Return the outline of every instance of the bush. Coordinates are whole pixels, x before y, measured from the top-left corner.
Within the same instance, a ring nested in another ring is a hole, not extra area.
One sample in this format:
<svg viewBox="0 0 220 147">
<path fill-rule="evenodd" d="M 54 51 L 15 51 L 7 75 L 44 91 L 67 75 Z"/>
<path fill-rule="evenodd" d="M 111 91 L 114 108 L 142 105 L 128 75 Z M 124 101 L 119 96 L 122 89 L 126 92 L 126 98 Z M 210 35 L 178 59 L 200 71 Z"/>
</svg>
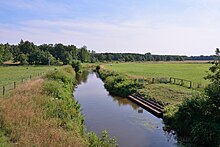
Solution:
<svg viewBox="0 0 220 147">
<path fill-rule="evenodd" d="M 121 76 L 113 72 L 108 72 L 102 72 L 101 77 L 105 79 L 104 83 L 105 88 L 113 95 L 122 96 L 122 97 L 126 97 L 131 94 L 135 93 L 137 90 L 138 87 L 139 89 L 142 85 L 135 81 L 131 79 L 129 79 L 125 78 L 127 77 Z"/>
<path fill-rule="evenodd" d="M 179 107 L 178 111 L 175 113 L 173 117 L 171 117 L 173 120 L 172 124 L 171 124 L 173 128 L 177 131 L 178 135 L 187 136 L 194 142 L 198 144 L 209 146 L 219 146 L 220 144 L 220 59 L 219 59 L 214 62 L 214 66 L 210 67 L 210 73 L 204 78 L 210 80 L 211 83 L 205 89 L 204 94 L 195 96 L 191 99 L 184 101 Z M 220 53 L 218 48 L 216 51 L 216 55 L 219 57 Z M 169 119 L 169 117 L 166 118 Z"/>
<path fill-rule="evenodd" d="M 106 130 L 103 130 L 101 136 L 101 138 L 97 137 L 97 136 L 94 132 L 90 132 L 88 133 L 88 137 L 90 144 L 91 147 L 99 147 L 97 146 L 106 147 L 114 147 L 118 146 L 116 141 L 115 137 L 111 138 L 109 138 L 109 136 Z"/>
<path fill-rule="evenodd" d="M 80 72 L 82 68 L 81 62 L 77 60 L 75 60 L 74 62 L 73 60 L 72 66 L 74 69 L 76 73 Z"/>
<path fill-rule="evenodd" d="M 203 121 L 199 121 L 201 122 L 196 122 L 194 123 L 191 131 L 190 134 L 191 137 L 193 142 L 196 142 L 198 144 L 212 146 L 214 146 L 220 143 L 220 127 L 219 123 L 213 122 Z"/>
<path fill-rule="evenodd" d="M 96 68 L 97 73 L 100 69 L 101 68 L 100 65 L 97 65 Z"/>
<path fill-rule="evenodd" d="M 64 71 L 58 70 L 50 72 L 44 76 L 49 80 L 61 81 L 61 82 L 65 83 L 74 84 L 74 79 L 73 75 L 72 75 L 69 73 Z"/>
</svg>

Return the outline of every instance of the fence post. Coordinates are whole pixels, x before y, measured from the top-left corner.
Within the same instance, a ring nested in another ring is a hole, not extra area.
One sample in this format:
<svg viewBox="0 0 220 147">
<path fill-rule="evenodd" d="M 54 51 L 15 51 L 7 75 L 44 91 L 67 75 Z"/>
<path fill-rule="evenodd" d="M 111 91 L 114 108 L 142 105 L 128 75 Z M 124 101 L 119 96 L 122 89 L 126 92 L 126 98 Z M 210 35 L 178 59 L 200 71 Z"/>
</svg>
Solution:
<svg viewBox="0 0 220 147">
<path fill-rule="evenodd" d="M 30 80 L 32 76 L 30 74 Z"/>
<path fill-rule="evenodd" d="M 154 80 L 156 79 L 152 78 L 152 84 L 154 84 Z"/>
<path fill-rule="evenodd" d="M 172 81 L 171 82 L 172 78 L 170 76 L 170 85 Z"/>
<path fill-rule="evenodd" d="M 180 82 L 180 86 L 183 86 L 184 85 L 183 80 L 183 78 Z"/>
<path fill-rule="evenodd" d="M 192 81 L 190 81 L 190 87 L 188 88 L 192 88 Z"/>
<path fill-rule="evenodd" d="M 16 89 L 16 82 L 14 82 L 14 89 Z"/>
<path fill-rule="evenodd" d="M 5 94 L 5 86 L 3 86 L 3 97 Z"/>
</svg>

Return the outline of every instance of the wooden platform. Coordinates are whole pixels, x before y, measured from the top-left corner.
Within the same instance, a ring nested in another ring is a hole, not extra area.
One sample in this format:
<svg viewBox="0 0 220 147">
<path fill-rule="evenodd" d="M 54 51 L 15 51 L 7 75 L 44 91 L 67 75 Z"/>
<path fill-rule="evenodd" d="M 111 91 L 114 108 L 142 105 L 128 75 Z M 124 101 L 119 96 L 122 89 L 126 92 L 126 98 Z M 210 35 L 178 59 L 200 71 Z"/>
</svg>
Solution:
<svg viewBox="0 0 220 147">
<path fill-rule="evenodd" d="M 131 94 L 133 95 L 129 95 L 128 98 L 145 109 L 146 110 L 150 112 L 156 116 L 160 118 L 164 117 L 163 116 L 163 106 L 160 105 L 152 101 L 144 99 L 144 98 L 137 94 Z"/>
</svg>

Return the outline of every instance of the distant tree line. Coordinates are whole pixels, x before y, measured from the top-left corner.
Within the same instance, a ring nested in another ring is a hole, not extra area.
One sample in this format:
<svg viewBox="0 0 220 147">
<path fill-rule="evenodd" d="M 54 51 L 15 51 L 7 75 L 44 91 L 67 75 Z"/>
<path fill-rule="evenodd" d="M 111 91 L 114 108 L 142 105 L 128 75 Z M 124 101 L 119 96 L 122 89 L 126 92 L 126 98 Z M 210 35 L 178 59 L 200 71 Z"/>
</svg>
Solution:
<svg viewBox="0 0 220 147">
<path fill-rule="evenodd" d="M 26 64 L 33 65 L 45 65 L 49 64 L 53 65 L 64 64 L 62 65 L 71 64 L 75 60 L 79 60 L 82 62 L 91 62 L 91 55 L 93 52 L 88 51 L 86 46 L 79 48 L 73 45 L 67 45 L 67 46 L 60 43 L 55 45 L 51 44 L 43 44 L 38 46 L 31 42 L 21 40 L 19 44 L 18 45 L 0 44 L 0 64 L 4 62 L 9 60 L 13 60 L 14 62 L 18 62 L 23 65 L 28 65 Z"/>
<path fill-rule="evenodd" d="M 98 61 L 104 62 L 102 61 L 119 61 L 126 62 L 143 61 L 182 61 L 184 60 L 184 56 L 172 55 L 153 55 L 150 53 L 143 54 L 127 53 L 97 53 L 96 52 L 95 57 Z"/>
<path fill-rule="evenodd" d="M 18 62 L 23 65 L 48 65 L 46 64 L 57 65 L 62 64 L 64 65 L 73 63 L 73 61 L 90 62 L 94 63 L 95 62 L 108 62 L 113 61 L 124 62 L 147 61 L 173 61 L 194 60 L 212 60 L 216 59 L 216 55 L 210 56 L 190 56 L 192 57 L 173 55 L 153 55 L 150 53 L 143 54 L 129 53 L 97 53 L 93 51 L 88 50 L 86 46 L 78 48 L 74 45 L 64 45 L 60 43 L 56 44 L 48 44 L 36 45 L 32 42 L 26 41 L 21 40 L 19 44 L 17 45 L 4 44 L 0 44 L 0 65 L 4 62 L 9 60 L 13 60 L 14 62 Z"/>
<path fill-rule="evenodd" d="M 199 56 L 195 56 L 185 57 L 184 60 L 216 60 L 217 58 L 217 56 L 216 55 L 212 55 L 208 56 L 201 55 Z"/>
</svg>

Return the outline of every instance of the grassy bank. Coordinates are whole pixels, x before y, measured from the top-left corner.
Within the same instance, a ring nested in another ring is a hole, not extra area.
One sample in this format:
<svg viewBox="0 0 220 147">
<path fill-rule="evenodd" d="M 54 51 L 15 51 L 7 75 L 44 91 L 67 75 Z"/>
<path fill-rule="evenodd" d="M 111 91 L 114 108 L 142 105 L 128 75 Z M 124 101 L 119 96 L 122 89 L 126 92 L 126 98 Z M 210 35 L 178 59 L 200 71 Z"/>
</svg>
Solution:
<svg viewBox="0 0 220 147">
<path fill-rule="evenodd" d="M 147 63 L 131 63 L 130 65 L 126 63 L 120 64 L 112 64 L 104 65 L 104 68 L 112 72 L 115 71 L 119 75 L 125 75 L 131 79 L 137 79 L 142 76 L 146 78 L 156 78 L 160 79 L 159 82 L 153 82 L 146 80 L 139 82 L 144 83 L 142 87 L 135 90 L 146 98 L 150 99 L 165 105 L 164 120 L 167 130 L 171 129 L 175 130 L 179 140 L 186 146 L 198 145 L 209 146 L 219 146 L 220 133 L 219 98 L 219 72 L 219 62 L 213 65 L 209 64 L 173 64 L 168 63 L 152 64 L 148 65 Z M 209 83 L 208 87 L 204 88 L 197 88 L 193 87 L 194 91 L 180 85 L 173 85 L 165 82 L 161 79 L 168 76 L 176 77 L 194 81 L 203 83 L 205 85 Z M 208 77 L 209 81 L 205 81 L 204 78 L 207 75 L 205 71 L 208 71 L 210 66 L 213 66 L 210 69 L 210 73 Z"/>
<path fill-rule="evenodd" d="M 66 67 L 61 70 L 54 70 L 50 72 L 43 78 L 38 78 L 20 85 L 13 93 L 11 97 L 7 99 L 2 99 L 0 102 L 0 114 L 1 120 L 0 124 L 1 130 L 0 138 L 1 146 L 74 146 L 116 146 L 114 138 L 108 138 L 108 134 L 104 131 L 100 139 L 95 133 L 91 132 L 87 133 L 83 123 L 84 119 L 80 112 L 80 106 L 72 97 L 73 86 L 75 83 L 75 73 L 71 67 Z"/>
<path fill-rule="evenodd" d="M 109 92 L 109 93 L 116 96 L 127 97 L 127 96 L 136 92 L 138 91 L 136 90 L 140 88 L 144 85 L 138 83 L 136 80 L 128 78 L 126 76 L 118 74 L 119 73 L 108 70 L 97 68 L 96 68 L 99 74 L 99 75 L 104 82 L 105 89 L 106 88 Z M 98 65 L 97 67 L 99 67 Z"/>
<path fill-rule="evenodd" d="M 180 65 L 184 66 L 189 65 L 191 68 L 192 64 L 188 64 L 166 63 L 131 63 L 131 66 L 127 63 L 116 63 L 111 65 L 107 64 L 101 65 L 101 71 L 104 70 L 110 71 L 119 75 L 126 77 L 126 78 L 135 80 L 140 84 L 143 85 L 134 90 L 143 96 L 147 99 L 149 99 L 159 103 L 163 105 L 176 105 L 181 104 L 183 100 L 192 96 L 192 95 L 197 92 L 193 90 L 186 87 L 167 83 L 167 79 L 164 79 L 163 77 L 159 77 L 155 76 L 158 74 L 151 75 L 151 77 L 147 77 L 149 76 L 144 74 L 146 73 L 150 74 L 147 67 L 149 66 L 153 67 L 154 65 L 154 71 L 158 70 L 162 73 L 161 69 L 157 69 L 158 67 L 169 66 L 169 67 L 174 69 L 175 66 Z M 154 83 L 152 83 L 152 79 L 148 79 L 151 78 L 153 77 L 155 78 Z M 172 72 L 172 71 L 168 72 L 171 76 Z M 207 64 L 203 64 L 201 65 L 205 65 Z M 163 75 L 166 75 L 166 71 L 165 74 Z M 205 74 L 205 69 L 204 72 Z M 185 74 L 187 73 L 186 71 Z"/>
</svg>

